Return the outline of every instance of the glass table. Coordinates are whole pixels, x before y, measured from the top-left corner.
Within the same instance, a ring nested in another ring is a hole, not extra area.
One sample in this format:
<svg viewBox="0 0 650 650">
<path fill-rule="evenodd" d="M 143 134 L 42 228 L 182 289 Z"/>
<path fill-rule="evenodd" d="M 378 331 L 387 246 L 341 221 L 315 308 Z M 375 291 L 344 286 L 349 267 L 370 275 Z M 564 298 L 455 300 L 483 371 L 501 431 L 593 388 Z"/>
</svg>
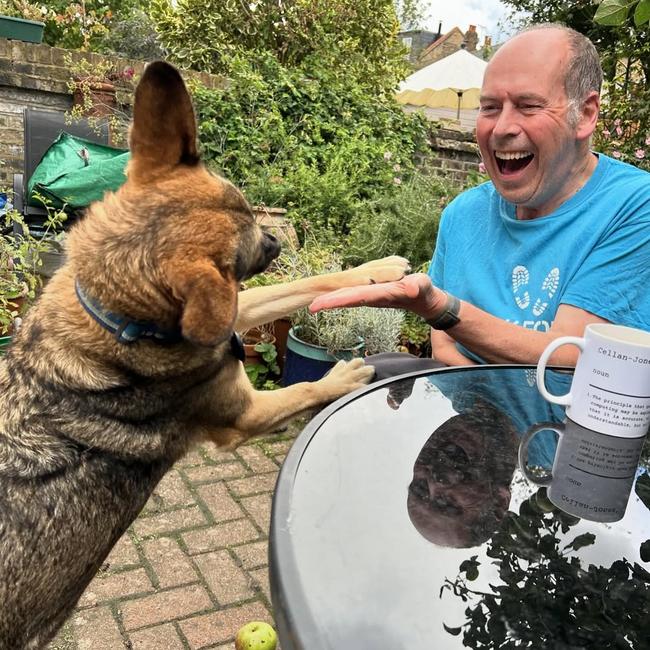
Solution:
<svg viewBox="0 0 650 650">
<path fill-rule="evenodd" d="M 377 383 L 328 407 L 313 419 L 293 444 L 281 471 L 274 496 L 269 547 L 271 590 L 275 617 L 283 650 L 368 650 L 486 648 L 650 648 L 650 488 L 645 452 L 634 466 L 618 521 L 595 521 L 570 514 L 549 500 L 550 489 L 528 481 L 517 464 L 521 437 L 541 423 L 562 423 L 564 410 L 543 400 L 535 387 L 535 368 L 520 366 L 479 366 L 416 373 Z M 558 436 L 548 429 L 526 441 L 527 474 L 550 478 Z M 558 395 L 569 389 L 570 371 L 547 372 L 547 387 Z"/>
</svg>

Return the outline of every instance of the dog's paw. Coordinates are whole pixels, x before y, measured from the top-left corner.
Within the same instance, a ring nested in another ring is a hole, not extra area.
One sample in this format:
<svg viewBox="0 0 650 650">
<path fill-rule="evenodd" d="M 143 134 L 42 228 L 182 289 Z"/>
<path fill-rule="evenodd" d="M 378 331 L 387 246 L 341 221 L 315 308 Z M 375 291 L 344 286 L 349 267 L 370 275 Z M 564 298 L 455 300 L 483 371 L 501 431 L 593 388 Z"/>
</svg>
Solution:
<svg viewBox="0 0 650 650">
<path fill-rule="evenodd" d="M 333 400 L 364 386 L 371 382 L 374 372 L 374 368 L 365 364 L 363 359 L 357 358 L 348 362 L 340 360 L 337 363 L 324 378 L 318 381 L 325 390 L 329 399 Z"/>
<path fill-rule="evenodd" d="M 352 270 L 359 276 L 358 280 L 360 284 L 367 284 L 389 282 L 400 280 L 412 270 L 408 260 L 399 256 L 390 256 L 378 260 L 374 260 L 363 264 Z"/>
</svg>

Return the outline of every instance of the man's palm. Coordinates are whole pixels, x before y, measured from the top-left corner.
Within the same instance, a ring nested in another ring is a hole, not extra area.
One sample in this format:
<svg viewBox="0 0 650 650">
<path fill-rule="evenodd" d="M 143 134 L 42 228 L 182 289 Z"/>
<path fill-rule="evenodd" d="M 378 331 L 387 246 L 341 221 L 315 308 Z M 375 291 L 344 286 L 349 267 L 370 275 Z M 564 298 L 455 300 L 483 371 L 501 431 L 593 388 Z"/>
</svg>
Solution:
<svg viewBox="0 0 650 650">
<path fill-rule="evenodd" d="M 365 306 L 399 308 L 408 310 L 425 317 L 430 315 L 435 308 L 437 300 L 436 292 L 427 274 L 420 273 L 407 276 L 398 281 L 347 288 L 326 294 L 315 299 L 310 306 L 310 311 L 314 313 L 321 310 L 343 307 Z"/>
</svg>

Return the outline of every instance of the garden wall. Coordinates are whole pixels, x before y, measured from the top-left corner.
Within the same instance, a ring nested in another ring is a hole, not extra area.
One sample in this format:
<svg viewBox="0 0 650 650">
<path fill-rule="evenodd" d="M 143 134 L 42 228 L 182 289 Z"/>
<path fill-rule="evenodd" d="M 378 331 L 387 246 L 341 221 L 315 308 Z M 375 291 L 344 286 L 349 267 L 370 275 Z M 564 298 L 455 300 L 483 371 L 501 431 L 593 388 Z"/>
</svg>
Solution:
<svg viewBox="0 0 650 650">
<path fill-rule="evenodd" d="M 23 171 L 23 130 L 22 111 L 25 106 L 54 110 L 65 111 L 71 107 L 72 97 L 67 85 L 73 74 L 72 69 L 83 58 L 95 64 L 109 60 L 117 71 L 131 67 L 137 76 L 142 70 L 144 62 L 105 57 L 97 54 L 65 50 L 44 45 L 37 45 L 0 38 L 0 162 L 0 188 L 10 187 L 14 173 Z M 464 180 L 470 170 L 478 170 L 479 157 L 473 134 L 459 131 L 432 123 L 429 143 L 436 156 L 434 169 L 458 180 Z M 125 82 L 117 82 L 118 100 L 127 113 L 131 100 L 132 88 Z M 209 87 L 214 87 L 223 83 L 223 78 L 201 73 L 185 72 L 186 77 L 195 77 Z"/>
<path fill-rule="evenodd" d="M 119 71 L 132 67 L 136 76 L 142 72 L 144 62 L 106 57 L 93 53 L 80 52 L 0 38 L 0 162 L 0 188 L 11 187 L 13 174 L 23 170 L 23 123 L 22 112 L 24 107 L 30 107 L 61 111 L 65 111 L 72 106 L 72 97 L 67 84 L 73 75 L 72 69 L 84 58 L 94 65 L 108 61 Z M 127 82 L 116 82 L 118 100 L 121 109 L 128 113 L 132 97 L 132 89 Z M 202 73 L 184 72 L 184 76 L 197 78 L 209 88 L 223 83 L 223 78 Z"/>
<path fill-rule="evenodd" d="M 469 173 L 479 171 L 480 156 L 474 133 L 452 129 L 440 124 L 433 122 L 430 128 L 429 143 L 434 156 L 433 165 L 429 164 L 432 169 L 455 180 L 462 182 L 466 179 Z"/>
</svg>

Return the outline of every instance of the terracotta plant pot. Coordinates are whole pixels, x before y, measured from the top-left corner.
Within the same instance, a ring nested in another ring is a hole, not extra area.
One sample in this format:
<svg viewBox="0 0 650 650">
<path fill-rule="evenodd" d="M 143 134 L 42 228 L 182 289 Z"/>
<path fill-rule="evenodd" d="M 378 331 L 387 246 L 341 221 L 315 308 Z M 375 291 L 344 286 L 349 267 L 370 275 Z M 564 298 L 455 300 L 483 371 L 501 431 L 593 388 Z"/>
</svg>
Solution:
<svg viewBox="0 0 650 650">
<path fill-rule="evenodd" d="M 255 350 L 255 346 L 259 343 L 270 343 L 275 344 L 276 340 L 274 336 L 267 332 L 253 328 L 245 333 L 242 338 L 245 352 L 245 364 L 262 363 L 262 357 L 260 353 Z"/>
<path fill-rule="evenodd" d="M 77 79 L 73 95 L 73 105 L 78 105 L 84 107 L 84 114 L 88 116 L 97 117 L 103 117 L 112 115 L 117 107 L 116 89 L 114 84 L 108 81 L 99 81 L 88 79 Z M 86 98 L 89 98 L 89 107 L 86 106 Z"/>
</svg>

